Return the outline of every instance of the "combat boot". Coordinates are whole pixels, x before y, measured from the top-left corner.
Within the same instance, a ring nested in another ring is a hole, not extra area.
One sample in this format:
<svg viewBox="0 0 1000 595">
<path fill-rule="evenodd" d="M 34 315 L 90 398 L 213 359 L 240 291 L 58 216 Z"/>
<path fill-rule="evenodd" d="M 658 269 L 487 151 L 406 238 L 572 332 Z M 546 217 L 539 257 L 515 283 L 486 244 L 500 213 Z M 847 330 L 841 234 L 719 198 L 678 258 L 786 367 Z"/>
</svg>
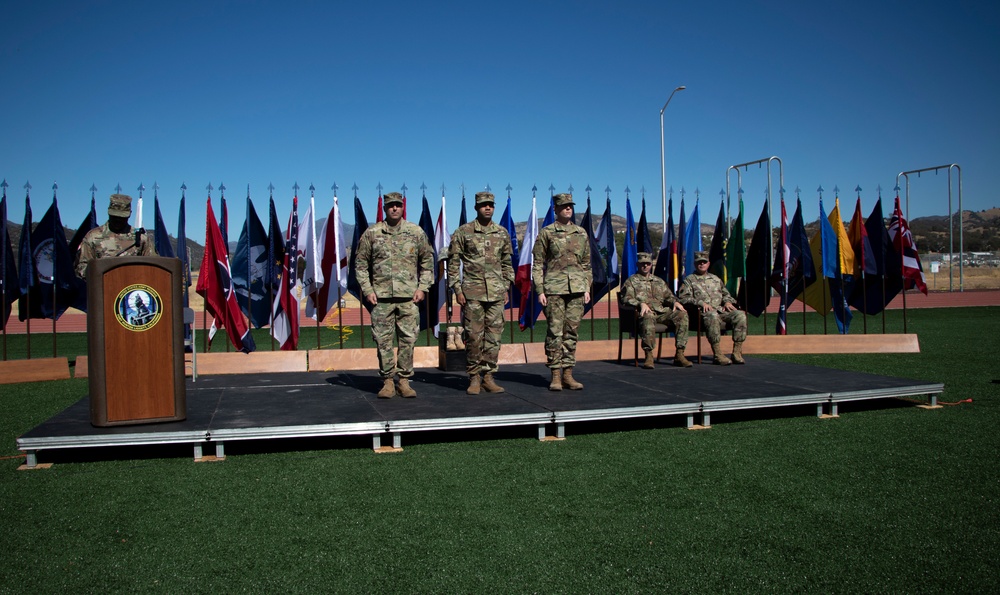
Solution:
<svg viewBox="0 0 1000 595">
<path fill-rule="evenodd" d="M 455 346 L 456 350 L 466 350 L 466 345 L 463 336 L 465 331 L 460 327 L 456 327 L 456 330 L 454 338 Z"/>
<path fill-rule="evenodd" d="M 396 391 L 392 377 L 385 377 L 382 389 L 377 393 L 379 398 L 391 398 L 396 395 Z"/>
<path fill-rule="evenodd" d="M 492 373 L 485 373 L 482 383 L 482 387 L 488 392 L 493 393 L 501 393 L 505 392 L 505 389 L 497 384 L 496 383 Z"/>
<path fill-rule="evenodd" d="M 469 395 L 476 395 L 480 394 L 481 383 L 481 379 L 478 373 L 474 375 L 470 375 L 470 382 L 469 386 L 465 392 Z"/>
<path fill-rule="evenodd" d="M 674 365 L 677 367 L 692 367 L 693 364 L 685 357 L 685 348 L 677 348 L 674 359 Z"/>
<path fill-rule="evenodd" d="M 713 363 L 717 365 L 729 365 L 732 363 L 730 359 L 723 354 L 719 345 L 717 344 L 712 345 L 713 355 L 714 353 Z"/>
<path fill-rule="evenodd" d="M 552 378 L 549 387 L 549 391 L 560 391 L 563 389 L 562 380 L 562 369 L 555 368 L 551 370 L 552 374 Z"/>
<path fill-rule="evenodd" d="M 642 366 L 645 369 L 654 369 L 654 357 L 652 351 L 645 351 L 645 358 L 644 362 Z"/>
<path fill-rule="evenodd" d="M 397 391 L 399 395 L 405 398 L 412 398 L 417 396 L 415 390 L 411 388 L 409 382 L 407 378 L 400 378 L 397 384 Z"/>
<path fill-rule="evenodd" d="M 456 327 L 448 327 L 447 331 L 446 340 L 446 351 L 453 351 L 457 350 L 455 337 L 456 335 Z"/>
<path fill-rule="evenodd" d="M 573 378 L 572 373 L 572 368 L 570 367 L 563 370 L 562 381 L 565 387 L 571 390 L 582 390 L 584 386 Z"/>
<path fill-rule="evenodd" d="M 733 363 L 738 364 L 745 364 L 745 361 L 742 355 L 742 349 L 743 345 L 742 342 L 734 343 L 733 349 L 732 358 Z"/>
</svg>

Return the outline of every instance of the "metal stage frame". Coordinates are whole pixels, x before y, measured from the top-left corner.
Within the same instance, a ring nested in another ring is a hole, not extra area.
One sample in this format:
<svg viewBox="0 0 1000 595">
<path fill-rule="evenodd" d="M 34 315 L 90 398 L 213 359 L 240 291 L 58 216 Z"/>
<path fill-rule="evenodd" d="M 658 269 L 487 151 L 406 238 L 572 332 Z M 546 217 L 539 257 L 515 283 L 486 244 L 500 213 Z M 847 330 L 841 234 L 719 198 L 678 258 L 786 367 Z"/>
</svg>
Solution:
<svg viewBox="0 0 1000 595">
<path fill-rule="evenodd" d="M 539 441 L 565 439 L 568 423 L 685 415 L 688 428 L 710 427 L 712 413 L 763 408 L 814 405 L 817 417 L 837 417 L 839 403 L 862 400 L 927 396 L 928 406 L 935 406 L 944 384 L 753 358 L 746 365 L 718 366 L 704 364 L 683 370 L 663 362 L 653 371 L 634 368 L 631 358 L 623 363 L 603 361 L 585 362 L 574 369 L 574 376 L 586 385 L 583 391 L 548 392 L 548 371 L 543 364 L 505 365 L 496 376 L 507 392 L 500 394 L 465 395 L 468 379 L 464 373 L 418 370 L 412 380 L 419 396 L 415 399 L 378 399 L 376 394 L 382 384 L 376 370 L 204 376 L 187 384 L 187 419 L 179 422 L 98 428 L 90 424 L 87 396 L 17 439 L 17 448 L 26 453 L 26 468 L 37 468 L 39 451 L 80 448 L 191 444 L 195 460 L 210 459 L 204 452 L 214 450 L 214 459 L 224 459 L 227 441 L 371 435 L 373 449 L 378 452 L 402 449 L 402 433 L 417 431 L 536 426 Z M 392 447 L 381 445 L 384 436 L 391 436 Z"/>
</svg>

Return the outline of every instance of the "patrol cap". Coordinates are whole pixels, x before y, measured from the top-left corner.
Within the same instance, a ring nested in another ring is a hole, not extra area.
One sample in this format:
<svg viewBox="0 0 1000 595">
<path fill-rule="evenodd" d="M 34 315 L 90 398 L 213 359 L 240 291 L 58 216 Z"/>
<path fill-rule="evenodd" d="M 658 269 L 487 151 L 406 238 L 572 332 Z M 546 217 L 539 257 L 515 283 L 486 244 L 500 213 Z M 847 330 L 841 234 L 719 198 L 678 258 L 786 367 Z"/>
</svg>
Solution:
<svg viewBox="0 0 1000 595">
<path fill-rule="evenodd" d="M 694 261 L 695 263 L 702 262 L 709 262 L 708 253 L 707 251 L 696 251 Z"/>
<path fill-rule="evenodd" d="M 484 191 L 476 193 L 475 198 L 475 206 L 477 207 L 483 204 L 495 204 L 495 198 L 493 193 Z"/>
<path fill-rule="evenodd" d="M 562 207 L 568 205 L 575 205 L 572 194 L 568 193 L 562 193 L 556 194 L 553 198 L 553 203 L 556 208 Z"/>
<path fill-rule="evenodd" d="M 387 207 L 391 204 L 403 204 L 403 198 L 401 194 L 397 192 L 390 192 L 384 194 L 383 199 L 383 207 Z"/>
<path fill-rule="evenodd" d="M 652 264 L 653 260 L 651 254 L 646 252 L 638 252 L 637 255 L 637 264 Z"/>
<path fill-rule="evenodd" d="M 127 218 L 131 215 L 132 209 L 131 210 L 132 197 L 124 194 L 111 194 L 108 212 L 110 216 L 124 217 Z"/>
</svg>

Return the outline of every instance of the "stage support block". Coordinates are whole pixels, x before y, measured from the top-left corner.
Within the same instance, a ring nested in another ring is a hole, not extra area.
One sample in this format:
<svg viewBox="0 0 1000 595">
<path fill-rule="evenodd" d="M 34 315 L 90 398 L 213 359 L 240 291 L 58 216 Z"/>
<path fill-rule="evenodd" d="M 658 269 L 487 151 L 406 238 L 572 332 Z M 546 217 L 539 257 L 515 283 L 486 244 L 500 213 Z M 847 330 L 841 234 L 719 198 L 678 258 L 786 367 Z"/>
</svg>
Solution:
<svg viewBox="0 0 1000 595">
<path fill-rule="evenodd" d="M 381 434 L 373 434 L 373 451 L 380 454 L 387 453 L 402 452 L 403 450 L 401 443 L 401 432 L 392 432 L 393 442 L 393 446 L 381 446 Z"/>
<path fill-rule="evenodd" d="M 695 413 L 688 414 L 687 423 L 687 429 L 692 430 L 705 430 L 711 428 L 710 417 L 710 412 L 701 412 L 702 424 L 695 424 Z"/>
<path fill-rule="evenodd" d="M 561 422 L 556 422 L 556 436 L 550 436 L 546 435 L 545 425 L 538 425 L 539 430 L 539 441 L 561 441 L 565 440 L 565 423 Z"/>
</svg>

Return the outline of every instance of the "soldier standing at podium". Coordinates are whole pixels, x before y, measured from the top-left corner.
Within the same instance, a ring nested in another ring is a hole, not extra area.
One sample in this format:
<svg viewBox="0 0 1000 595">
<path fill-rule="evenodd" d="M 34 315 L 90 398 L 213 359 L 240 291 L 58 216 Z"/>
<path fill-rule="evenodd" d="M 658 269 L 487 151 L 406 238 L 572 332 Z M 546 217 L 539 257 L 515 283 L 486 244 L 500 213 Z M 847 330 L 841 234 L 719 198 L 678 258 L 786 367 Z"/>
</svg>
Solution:
<svg viewBox="0 0 1000 595">
<path fill-rule="evenodd" d="M 133 230 L 128 221 L 131 214 L 132 196 L 114 193 L 110 198 L 108 213 L 109 217 L 106 223 L 88 232 L 82 241 L 76 257 L 75 274 L 81 278 L 85 278 L 88 263 L 92 260 L 125 256 L 157 256 L 153 244 L 143 230 Z"/>
</svg>

